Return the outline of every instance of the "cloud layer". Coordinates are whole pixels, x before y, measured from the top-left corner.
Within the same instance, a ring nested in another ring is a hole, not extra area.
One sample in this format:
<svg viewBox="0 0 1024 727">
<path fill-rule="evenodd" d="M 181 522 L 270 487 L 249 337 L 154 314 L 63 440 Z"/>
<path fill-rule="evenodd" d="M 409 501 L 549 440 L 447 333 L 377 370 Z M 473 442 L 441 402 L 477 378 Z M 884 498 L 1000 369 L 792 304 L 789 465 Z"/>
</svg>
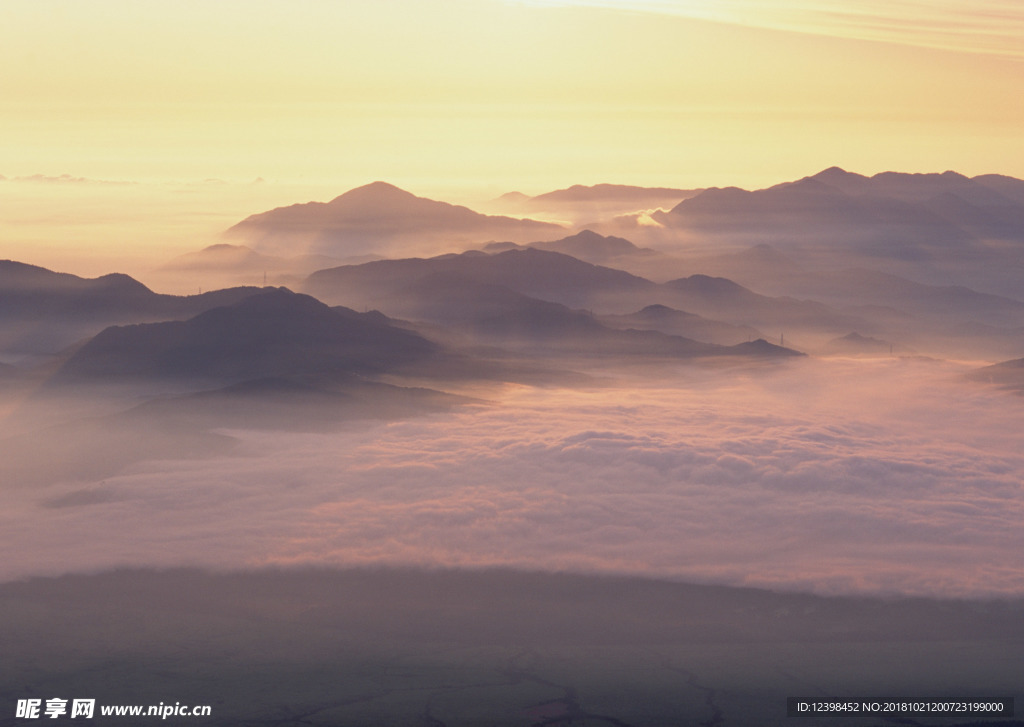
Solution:
<svg viewBox="0 0 1024 727">
<path fill-rule="evenodd" d="M 960 369 L 951 364 L 906 360 L 810 360 L 764 370 L 672 369 L 672 386 L 621 380 L 587 390 L 506 388 L 489 405 L 364 429 L 322 434 L 232 432 L 241 442 L 231 456 L 176 462 L 145 462 L 102 482 L 61 483 L 42 490 L 9 488 L 0 522 L 0 547 L 11 554 L 0 567 L 1 578 L 132 565 L 202 565 L 227 569 L 275 564 L 405 564 L 482 567 L 500 564 L 531 569 L 627 573 L 675 579 L 834 593 L 902 593 L 953 596 L 1024 595 L 1024 530 L 1024 458 L 1017 435 L 1024 427 L 1022 400 L 959 380 Z"/>
</svg>

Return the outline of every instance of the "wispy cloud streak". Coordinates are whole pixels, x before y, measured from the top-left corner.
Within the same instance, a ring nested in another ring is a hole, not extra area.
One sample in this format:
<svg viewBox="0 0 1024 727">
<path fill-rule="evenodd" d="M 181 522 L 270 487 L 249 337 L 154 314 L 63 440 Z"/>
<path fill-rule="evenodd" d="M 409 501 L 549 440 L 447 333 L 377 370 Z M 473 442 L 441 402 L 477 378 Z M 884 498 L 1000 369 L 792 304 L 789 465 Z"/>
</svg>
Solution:
<svg viewBox="0 0 1024 727">
<path fill-rule="evenodd" d="M 643 0 L 634 3 L 622 0 L 526 0 L 532 4 L 554 6 L 585 6 L 658 13 L 752 26 L 968 52 L 989 54 L 1024 59 L 1024 6 L 1012 0 L 990 0 L 938 2 L 934 0 L 868 0 L 854 4 L 837 0 L 821 0 L 762 2 L 755 0 Z"/>
</svg>

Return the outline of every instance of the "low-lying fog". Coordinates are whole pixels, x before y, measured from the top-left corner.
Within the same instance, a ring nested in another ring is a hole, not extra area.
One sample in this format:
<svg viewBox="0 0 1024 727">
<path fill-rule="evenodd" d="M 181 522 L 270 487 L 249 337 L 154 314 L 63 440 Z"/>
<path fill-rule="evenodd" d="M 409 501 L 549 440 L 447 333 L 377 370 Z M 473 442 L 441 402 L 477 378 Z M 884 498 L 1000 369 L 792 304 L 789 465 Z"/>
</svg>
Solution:
<svg viewBox="0 0 1024 727">
<path fill-rule="evenodd" d="M 339 565 L 377 564 L 472 567 L 499 565 L 543 570 L 615 573 L 824 593 L 898 593 L 956 597 L 1024 595 L 1024 456 L 1018 435 L 1024 428 L 1021 398 L 962 378 L 966 365 L 919 359 L 810 359 L 746 368 L 691 365 L 613 374 L 583 389 L 507 386 L 488 393 L 489 402 L 443 413 L 314 433 L 297 431 L 299 422 L 282 422 L 282 431 L 226 431 L 238 444 L 200 459 L 141 460 L 101 480 L 6 482 L 0 523 L 1 579 L 118 567 L 194 565 L 228 569 L 291 564 Z"/>
</svg>

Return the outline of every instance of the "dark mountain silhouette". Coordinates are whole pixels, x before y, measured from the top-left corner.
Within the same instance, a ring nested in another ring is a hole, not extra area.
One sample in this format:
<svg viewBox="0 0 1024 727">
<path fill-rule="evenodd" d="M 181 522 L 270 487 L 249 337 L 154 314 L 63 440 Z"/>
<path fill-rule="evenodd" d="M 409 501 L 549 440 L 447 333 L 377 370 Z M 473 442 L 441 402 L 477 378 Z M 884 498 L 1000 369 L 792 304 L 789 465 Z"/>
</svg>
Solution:
<svg viewBox="0 0 1024 727">
<path fill-rule="evenodd" d="M 421 241 L 441 236 L 448 242 L 478 242 L 490 239 L 528 240 L 555 234 L 562 229 L 555 224 L 498 216 L 483 215 L 465 207 L 419 197 L 384 182 L 376 182 L 346 192 L 328 203 L 312 202 L 282 207 L 248 217 L 228 230 L 228 234 L 247 237 L 260 247 L 294 251 L 297 243 L 303 252 L 343 257 L 356 254 L 381 252 L 392 246 L 408 242 L 411 235 Z"/>
<path fill-rule="evenodd" d="M 667 213 L 656 213 L 655 220 L 669 227 L 692 228 L 704 232 L 755 235 L 766 241 L 794 239 L 826 239 L 833 244 L 851 245 L 863 251 L 903 259 L 927 258 L 934 245 L 963 246 L 970 238 L 969 234 L 922 204 L 891 197 L 849 194 L 813 178 L 806 179 L 752 192 L 735 188 L 711 189 L 682 202 Z"/>
<path fill-rule="evenodd" d="M 844 336 L 836 338 L 828 342 L 823 348 L 822 353 L 842 355 L 877 355 L 890 353 L 893 345 L 888 341 L 862 335 L 855 331 Z"/>
<path fill-rule="evenodd" d="M 514 191 L 503 194 L 494 201 L 503 204 L 517 204 L 531 199 L 530 196 L 518 191 Z"/>
<path fill-rule="evenodd" d="M 388 297 L 389 307 L 401 316 L 440 325 L 469 337 L 468 341 L 501 347 L 506 350 L 539 354 L 569 353 L 586 355 L 599 354 L 614 356 L 676 356 L 708 355 L 718 352 L 697 342 L 641 331 L 621 331 L 604 325 L 587 311 L 573 310 L 562 304 L 530 297 L 503 285 L 480 281 L 468 275 L 450 270 L 443 270 L 430 273 L 396 289 Z"/>
<path fill-rule="evenodd" d="M 56 381 L 149 378 L 191 379 L 230 382 L 283 376 L 381 373 L 425 360 L 440 353 L 438 346 L 413 333 L 381 322 L 376 316 L 333 310 L 313 298 L 283 289 L 270 289 L 229 306 L 214 308 L 188 320 L 108 328 L 74 351 L 56 373 Z"/>
<path fill-rule="evenodd" d="M 651 329 L 608 327 L 585 311 L 573 311 L 559 305 L 535 301 L 529 305 L 512 308 L 501 313 L 478 318 L 472 322 L 472 329 L 481 338 L 505 346 L 528 350 L 533 353 L 552 353 L 573 356 L 601 356 L 603 360 L 618 359 L 690 358 L 717 356 L 753 356 L 766 357 L 794 355 L 799 352 L 776 346 L 752 346 L 748 343 L 725 345 L 700 341 Z"/>
<path fill-rule="evenodd" d="M 470 327 L 481 333 L 482 322 L 510 315 L 549 320 L 556 328 L 563 316 L 576 314 L 564 305 L 527 296 L 503 285 L 479 281 L 467 275 L 452 271 L 439 271 L 414 280 L 409 285 L 395 291 L 392 298 L 392 307 L 398 310 L 401 316 L 459 327 Z"/>
<path fill-rule="evenodd" d="M 603 264 L 620 257 L 657 255 L 656 251 L 646 248 L 639 248 L 631 242 L 623 238 L 611 236 L 604 236 L 589 230 L 584 230 L 576 234 L 556 241 L 531 243 L 530 246 L 536 249 L 558 252 L 589 262 L 597 264 Z"/>
<path fill-rule="evenodd" d="M 263 255 L 246 246 L 222 243 L 208 246 L 199 251 L 187 253 L 177 257 L 162 266 L 165 269 L 190 271 L 197 268 L 218 267 L 234 268 L 239 266 L 247 268 L 266 266 L 269 262 L 277 262 L 284 258 Z"/>
<path fill-rule="evenodd" d="M 70 274 L 54 272 L 44 268 L 8 260 L 0 261 L 0 315 L 44 315 L 51 312 L 57 312 L 87 316 L 97 311 L 110 310 L 121 306 L 142 307 L 152 305 L 156 295 L 139 282 L 124 274 L 111 274 L 93 279 L 86 279 Z"/>
<path fill-rule="evenodd" d="M 803 271 L 802 265 L 793 257 L 785 254 L 772 245 L 761 243 L 735 252 L 719 253 L 711 255 L 690 256 L 683 258 L 685 265 L 689 270 L 716 277 L 724 277 L 747 286 L 756 286 L 766 293 L 779 294 L 796 294 L 782 286 L 770 287 L 776 280 L 784 280 Z"/>
<path fill-rule="evenodd" d="M 987 252 L 982 242 L 991 238 L 1024 242 L 1024 205 L 1017 179 L 997 177 L 971 179 L 955 172 L 936 174 L 909 174 L 886 172 L 868 177 L 833 167 L 810 177 L 751 192 L 735 188 L 710 189 L 679 203 L 668 213 L 657 213 L 654 218 L 666 227 L 697 230 L 707 234 L 756 236 L 773 243 L 813 243 L 816 247 L 837 246 L 888 259 L 897 260 L 942 260 Z"/>
<path fill-rule="evenodd" d="M 927 201 L 943 195 L 953 195 L 967 202 L 985 205 L 996 205 L 1012 203 L 1010 199 L 977 179 L 972 179 L 952 171 L 937 173 L 913 174 L 893 172 L 885 172 L 869 177 L 844 171 L 837 167 L 832 167 L 808 178 L 853 196 L 868 195 L 893 198 L 911 202 Z M 776 185 L 781 188 L 787 185 Z"/>
<path fill-rule="evenodd" d="M 501 287 L 529 297 L 560 304 L 571 309 L 585 309 L 600 315 L 621 313 L 658 303 L 736 325 L 797 327 L 804 326 L 835 333 L 867 325 L 863 320 L 836 312 L 820 303 L 759 295 L 728 280 L 697 276 L 658 284 L 622 271 L 587 263 L 565 254 L 526 248 L 489 255 L 479 251 L 426 259 L 382 260 L 356 266 L 345 266 L 317 272 L 308 278 L 302 290 L 326 301 L 358 309 L 371 307 L 399 317 L 420 318 L 420 304 L 428 311 L 430 295 L 444 296 L 446 286 L 464 285 L 465 281 Z M 433 293 L 429 295 L 416 286 L 432 280 Z"/>
<path fill-rule="evenodd" d="M 1024 358 L 1019 358 L 980 368 L 968 374 L 968 378 L 976 381 L 994 384 L 1004 388 L 1024 393 Z"/>
<path fill-rule="evenodd" d="M 1015 351 L 1024 322 L 1024 301 L 1015 298 L 981 291 L 962 285 L 927 283 L 881 270 L 862 267 L 835 268 L 804 265 L 804 257 L 796 250 L 785 256 L 775 246 L 760 245 L 737 253 L 684 258 L 686 266 L 748 286 L 767 296 L 814 300 L 870 323 L 870 331 L 859 324 L 848 327 L 890 342 L 899 342 L 901 351 L 912 349 L 943 356 L 1000 359 Z M 995 274 L 1005 275 L 1007 280 L 1021 279 L 1022 264 L 1011 259 L 1012 246 L 1001 243 L 992 247 L 1006 253 L 986 262 L 984 256 L 967 256 L 948 265 L 951 276 L 962 276 L 965 270 L 976 271 L 978 283 L 990 282 Z M 907 275 L 917 276 L 925 269 L 920 266 L 906 266 Z M 881 261 L 861 258 L 857 262 L 876 264 Z M 833 259 L 845 263 L 849 258 L 841 254 Z M 1020 295 L 1018 285 L 1009 295 Z M 824 340 L 817 345 L 828 346 Z"/>
<path fill-rule="evenodd" d="M 480 283 L 505 287 L 527 296 L 562 304 L 572 308 L 596 308 L 606 305 L 616 306 L 617 299 L 653 294 L 658 288 L 654 283 L 621 271 L 595 265 L 558 253 L 529 248 L 512 250 L 492 255 L 477 251 L 436 257 L 377 261 L 355 266 L 345 266 L 316 272 L 306 280 L 302 290 L 327 302 L 358 308 L 370 306 L 392 314 L 394 300 L 401 297 L 402 291 L 419 281 L 439 273 L 452 274 Z M 394 315 L 408 315 L 409 311 L 404 310 Z"/>
<path fill-rule="evenodd" d="M 12 261 L 0 261 L 0 349 L 22 353 L 51 353 L 85 337 L 93 335 L 109 325 L 187 318 L 214 307 L 232 304 L 260 292 L 260 288 L 246 287 L 225 289 L 192 296 L 159 295 L 127 275 L 113 274 L 91 279 Z"/>
<path fill-rule="evenodd" d="M 734 351 L 651 329 L 638 330 L 606 325 L 587 311 L 573 310 L 561 304 L 529 297 L 503 286 L 479 282 L 457 273 L 439 272 L 426 277 L 397 292 L 392 304 L 400 306 L 407 315 L 448 327 L 469 336 L 475 341 L 521 353 L 525 351 L 535 355 L 600 355 L 604 357 L 681 357 L 731 355 Z"/>
<path fill-rule="evenodd" d="M 867 325 L 864 321 L 851 315 L 840 313 L 821 303 L 787 297 L 771 297 L 756 293 L 728 279 L 699 274 L 666 282 L 662 286 L 678 306 L 688 311 L 737 324 L 758 327 L 782 326 L 824 331 L 853 327 L 857 324 Z"/>
<path fill-rule="evenodd" d="M 474 321 L 473 330 L 480 338 L 505 346 L 537 352 L 559 353 L 572 356 L 589 356 L 598 355 L 605 359 L 618 358 L 694 357 L 733 354 L 727 348 L 650 330 L 616 329 L 604 325 L 585 312 L 573 311 L 557 304 L 514 309 Z"/>
<path fill-rule="evenodd" d="M 970 201 L 960 194 L 947 192 L 927 200 L 924 204 L 938 216 L 963 229 L 976 238 L 982 239 L 991 238 L 1006 240 L 1024 241 L 1024 203 L 1014 203 L 1000 195 L 1001 199 Z"/>
<path fill-rule="evenodd" d="M 660 256 L 658 252 L 649 248 L 640 248 L 624 238 L 601 235 L 590 230 L 583 230 L 577 234 L 553 241 L 534 242 L 523 245 L 512 243 L 491 243 L 483 248 L 485 252 L 492 253 L 503 252 L 508 250 L 530 248 L 561 253 L 588 262 L 600 265 L 612 265 L 621 258 Z"/>
<path fill-rule="evenodd" d="M 872 185 L 871 177 L 846 171 L 839 167 L 833 166 L 807 178 L 809 178 L 839 190 L 845 193 L 854 195 L 865 194 L 871 191 Z M 784 184 L 775 186 L 786 186 Z"/>
<path fill-rule="evenodd" d="M 765 357 L 785 357 L 802 356 L 806 354 L 780 345 L 773 344 L 760 338 L 753 341 L 741 343 L 727 348 L 735 355 Z"/>
<path fill-rule="evenodd" d="M 978 176 L 971 178 L 976 182 L 989 188 L 997 192 L 1018 204 L 1024 204 L 1024 181 L 1010 176 L 994 174 L 987 174 Z"/>
<path fill-rule="evenodd" d="M 766 295 L 811 299 L 881 321 L 886 320 L 900 328 L 901 323 L 920 331 L 925 325 L 937 333 L 951 324 L 970 323 L 1013 329 L 1024 326 L 1024 301 L 974 290 L 962 285 L 934 285 L 914 281 L 902 276 L 871 269 L 859 268 L 806 270 L 793 263 L 786 263 L 788 258 L 768 251 L 774 249 L 759 245 L 765 254 L 756 256 L 753 249 L 738 254 L 688 259 L 693 267 L 718 275 L 724 275 L 745 285 L 753 285 Z"/>
<path fill-rule="evenodd" d="M 1004 297 L 976 291 L 964 286 L 940 286 L 924 284 L 879 271 L 855 268 L 843 270 L 800 273 L 779 279 L 771 288 L 785 288 L 801 295 L 845 305 L 866 304 L 890 306 L 913 314 L 919 317 L 947 321 L 978 320 L 992 325 L 1015 326 L 1024 325 L 1024 302 Z"/>
<path fill-rule="evenodd" d="M 748 326 L 737 326 L 714 320 L 659 304 L 653 304 L 629 315 L 607 315 L 599 318 L 604 324 L 617 328 L 633 328 L 643 330 L 654 330 L 671 335 L 675 335 L 711 343 L 732 345 L 764 337 L 759 331 Z"/>
</svg>

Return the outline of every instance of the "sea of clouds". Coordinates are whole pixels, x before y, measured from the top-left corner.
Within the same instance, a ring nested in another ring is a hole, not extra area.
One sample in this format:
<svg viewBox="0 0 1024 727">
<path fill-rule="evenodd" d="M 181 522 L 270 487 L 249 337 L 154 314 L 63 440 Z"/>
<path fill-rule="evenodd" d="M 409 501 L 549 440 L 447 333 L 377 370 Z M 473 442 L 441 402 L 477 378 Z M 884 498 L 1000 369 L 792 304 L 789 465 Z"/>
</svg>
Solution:
<svg viewBox="0 0 1024 727">
<path fill-rule="evenodd" d="M 203 459 L 142 462 L 100 482 L 59 482 L 43 488 L 7 487 L 0 519 L 0 579 L 94 571 L 112 567 L 196 565 L 220 569 L 300 565 L 419 565 L 427 567 L 511 567 L 540 570 L 630 574 L 669 579 L 830 593 L 891 593 L 963 597 L 1024 596 L 1024 447 L 1024 398 L 962 379 L 962 365 L 914 359 L 793 361 L 765 368 L 680 366 L 650 375 L 625 375 L 579 389 L 505 386 L 484 403 L 441 414 L 326 433 L 230 431 L 239 442 L 229 455 Z"/>
</svg>

